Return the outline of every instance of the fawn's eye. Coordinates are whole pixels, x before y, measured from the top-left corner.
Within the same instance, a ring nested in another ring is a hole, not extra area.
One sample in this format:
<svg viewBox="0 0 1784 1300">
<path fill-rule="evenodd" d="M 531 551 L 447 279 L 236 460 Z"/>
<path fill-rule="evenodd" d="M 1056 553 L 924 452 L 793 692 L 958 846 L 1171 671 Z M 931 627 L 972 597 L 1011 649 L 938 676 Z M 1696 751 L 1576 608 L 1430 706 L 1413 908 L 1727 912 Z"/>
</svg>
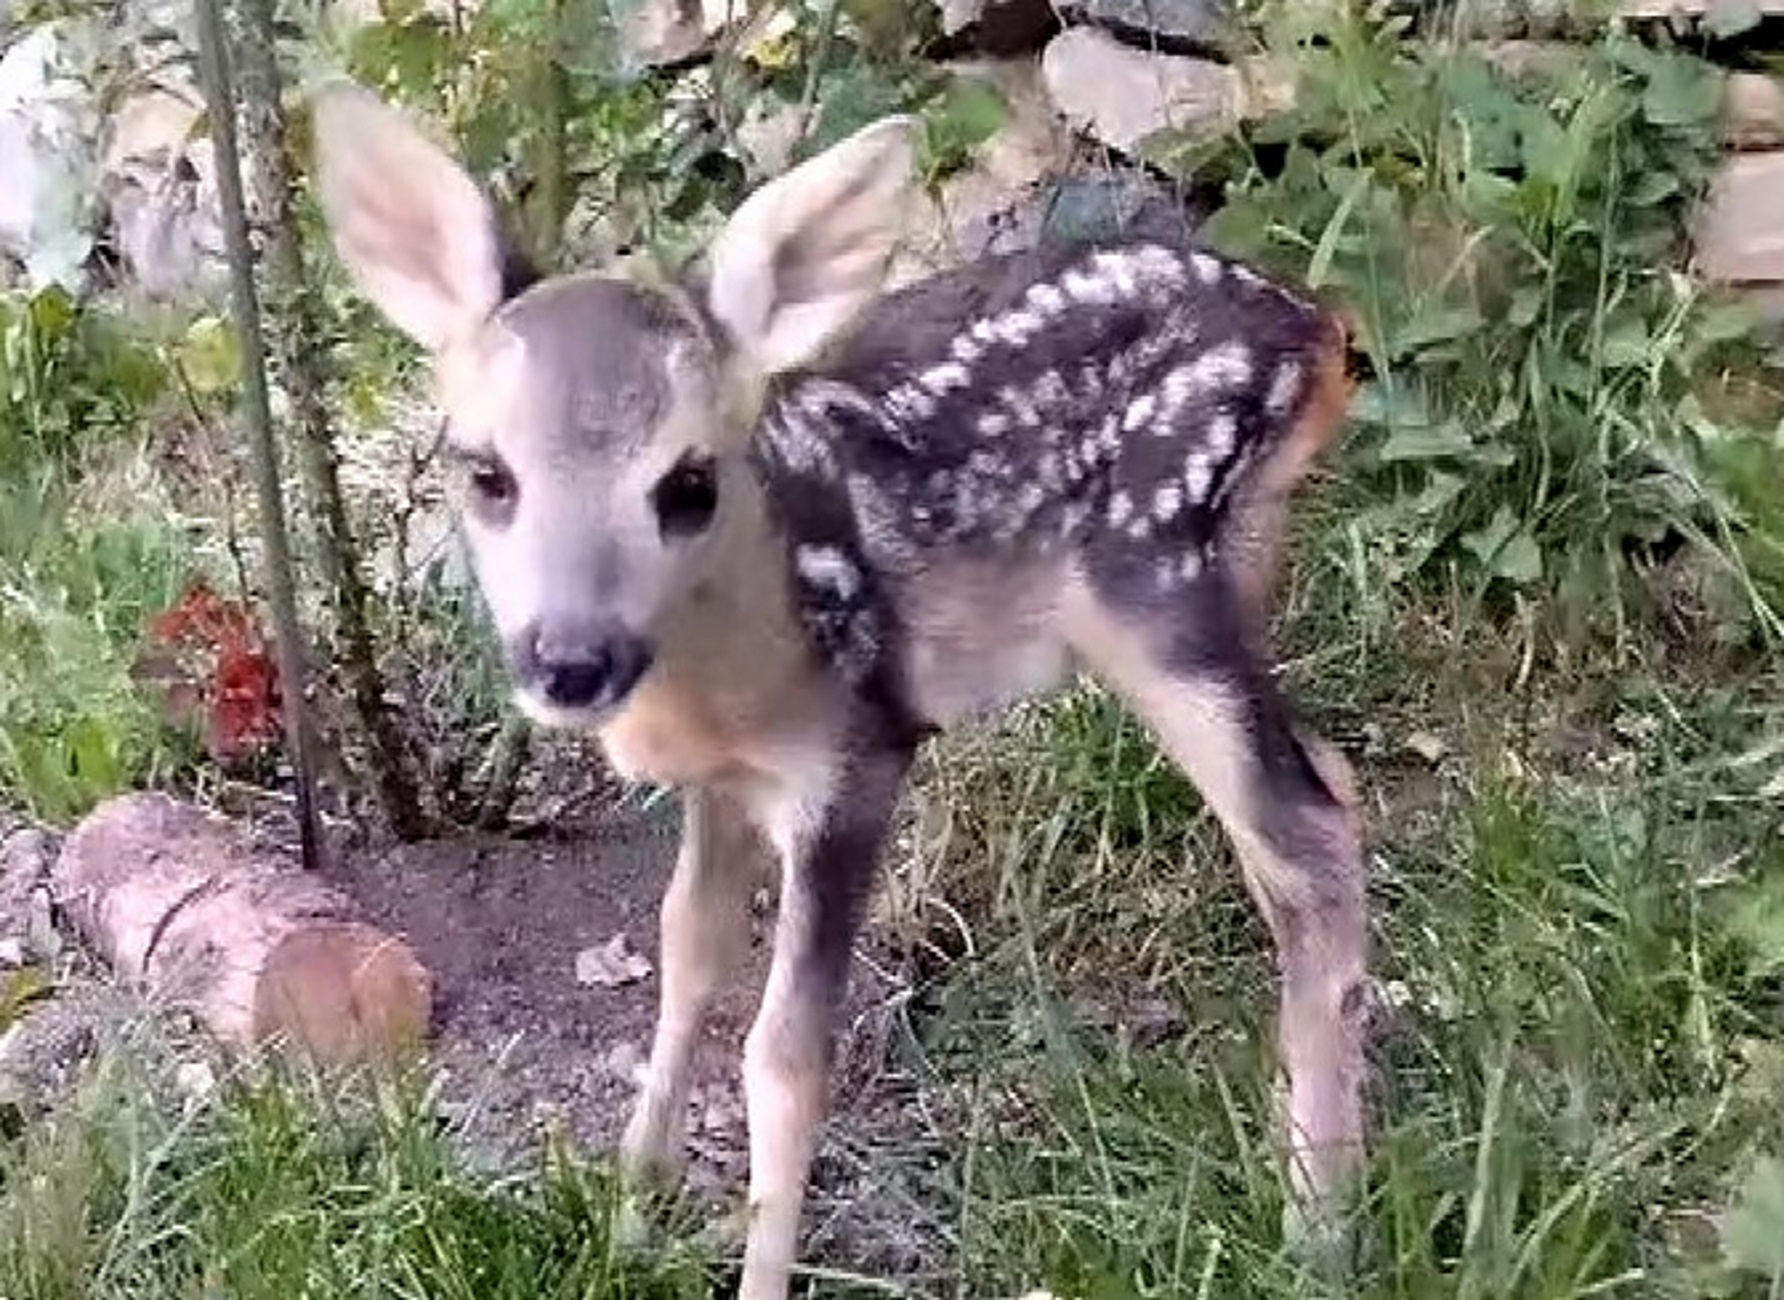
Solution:
<svg viewBox="0 0 1784 1300">
<path fill-rule="evenodd" d="M 518 497 L 518 485 L 512 473 L 500 459 L 492 455 L 481 455 L 468 458 L 463 463 L 462 474 L 472 508 L 488 522 L 497 523 L 511 515 Z"/>
<path fill-rule="evenodd" d="M 491 459 L 472 463 L 468 470 L 468 481 L 472 491 L 479 497 L 493 504 L 509 503 L 516 494 L 517 486 L 510 472 L 498 461 Z"/>
<path fill-rule="evenodd" d="M 714 464 L 709 458 L 689 457 L 680 461 L 659 479 L 651 493 L 652 504 L 657 514 L 660 530 L 666 537 L 688 537 L 703 531 L 710 523 L 717 506 L 717 484 Z"/>
</svg>

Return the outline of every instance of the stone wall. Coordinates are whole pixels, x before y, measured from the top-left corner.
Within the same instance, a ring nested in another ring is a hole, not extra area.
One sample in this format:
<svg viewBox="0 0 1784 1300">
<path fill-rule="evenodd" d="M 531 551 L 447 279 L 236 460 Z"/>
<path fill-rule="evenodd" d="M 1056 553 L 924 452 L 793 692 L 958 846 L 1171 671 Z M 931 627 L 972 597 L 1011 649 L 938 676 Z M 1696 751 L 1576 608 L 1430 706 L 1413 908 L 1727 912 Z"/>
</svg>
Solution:
<svg viewBox="0 0 1784 1300">
<path fill-rule="evenodd" d="M 903 280 L 945 263 L 1046 238 L 1139 227 L 1177 235 L 1194 229 L 1199 215 L 1189 197 L 1131 161 L 1139 142 L 1156 131 L 1218 132 L 1292 101 L 1293 71 L 1262 57 L 1227 58 L 1221 51 L 1252 46 L 1220 0 L 917 0 L 932 6 L 941 59 L 956 72 L 991 82 L 1009 106 L 1008 122 L 947 182 L 897 272 Z M 178 0 L 117 0 L 115 5 L 9 33 L 0 17 L 0 226 L 0 259 L 32 288 L 55 280 L 78 287 L 100 263 L 152 298 L 213 299 L 222 292 L 221 241 L 212 161 L 193 70 L 192 4 Z M 1712 277 L 1755 285 L 1784 305 L 1784 218 L 1784 93 L 1773 76 L 1731 68 L 1723 87 L 1729 155 L 1694 230 L 1697 264 Z M 1444 33 L 1460 33 L 1505 62 L 1539 59 L 1560 40 L 1612 20 L 1703 28 L 1723 36 L 1722 48 L 1749 52 L 1765 27 L 1743 39 L 1730 28 L 1784 8 L 1784 0 L 1463 0 L 1443 6 Z M 750 29 L 775 20 L 759 3 L 747 14 L 742 0 L 627 0 L 620 11 L 629 63 L 660 66 L 697 60 L 727 30 L 747 46 Z M 752 112 L 739 135 L 761 174 L 784 168 L 799 124 L 791 108 Z M 350 26 L 376 14 L 375 0 L 338 0 L 324 9 L 328 22 Z M 1433 0 L 1401 0 L 1415 25 L 1436 8 Z"/>
<path fill-rule="evenodd" d="M 899 274 L 905 279 L 938 264 L 1059 234 L 1116 228 L 1189 229 L 1198 222 L 1195 206 L 1131 159 L 1142 140 L 1156 132 L 1213 133 L 1293 103 L 1294 70 L 1263 57 L 1230 58 L 1222 51 L 1255 45 L 1220 0 L 928 0 L 936 8 L 953 69 L 994 83 L 1011 105 L 1010 120 L 966 171 L 949 179 Z M 1422 23 L 1440 24 L 1444 38 L 1468 40 L 1502 66 L 1526 65 L 1566 52 L 1566 41 L 1598 33 L 1611 22 L 1705 38 L 1723 60 L 1723 131 L 1727 156 L 1691 231 L 1695 266 L 1712 279 L 1749 285 L 1784 317 L 1784 82 L 1753 67 L 1758 53 L 1784 44 L 1771 21 L 1784 15 L 1784 0 L 1452 0 L 1400 0 L 1415 33 Z M 675 50 L 683 59 L 702 39 L 689 28 Z M 710 2 L 702 20 L 714 31 Z"/>
</svg>

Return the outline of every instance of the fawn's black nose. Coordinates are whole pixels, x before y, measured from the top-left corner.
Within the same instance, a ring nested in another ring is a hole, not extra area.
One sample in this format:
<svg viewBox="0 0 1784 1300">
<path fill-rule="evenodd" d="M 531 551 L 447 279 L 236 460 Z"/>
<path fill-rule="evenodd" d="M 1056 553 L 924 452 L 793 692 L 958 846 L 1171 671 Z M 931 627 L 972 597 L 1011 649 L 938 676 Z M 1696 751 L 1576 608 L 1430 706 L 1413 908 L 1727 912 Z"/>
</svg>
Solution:
<svg viewBox="0 0 1784 1300">
<path fill-rule="evenodd" d="M 554 707 L 575 710 L 607 707 L 621 702 L 652 664 L 653 654 L 642 639 L 620 628 L 541 624 L 528 635 L 523 635 L 512 649 L 513 666 L 522 684 Z"/>
</svg>

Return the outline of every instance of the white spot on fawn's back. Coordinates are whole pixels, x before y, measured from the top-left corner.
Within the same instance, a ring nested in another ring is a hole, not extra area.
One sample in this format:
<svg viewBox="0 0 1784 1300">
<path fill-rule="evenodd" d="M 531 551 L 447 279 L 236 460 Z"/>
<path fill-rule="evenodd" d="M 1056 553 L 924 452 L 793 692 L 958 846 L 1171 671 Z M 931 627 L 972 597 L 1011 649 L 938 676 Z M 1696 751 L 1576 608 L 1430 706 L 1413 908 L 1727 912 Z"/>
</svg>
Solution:
<svg viewBox="0 0 1784 1300">
<path fill-rule="evenodd" d="M 1253 373 L 1253 361 L 1250 348 L 1240 340 L 1229 340 L 1210 349 L 1190 363 L 1186 380 L 1196 392 L 1238 389 L 1250 383 Z"/>
<path fill-rule="evenodd" d="M 852 560 L 837 546 L 815 544 L 797 547 L 795 555 L 796 569 L 803 580 L 812 586 L 833 593 L 843 602 L 852 601 L 861 588 L 861 574 Z"/>
<path fill-rule="evenodd" d="M 1273 416 L 1279 417 L 1286 414 L 1297 398 L 1301 389 L 1302 372 L 1300 364 L 1293 360 L 1287 360 L 1277 369 L 1266 398 L 1266 409 Z"/>
<path fill-rule="evenodd" d="M 1205 501 L 1211 482 L 1212 473 L 1210 463 L 1203 452 L 1195 452 L 1188 457 L 1185 472 L 1185 485 L 1190 501 L 1198 505 Z"/>
</svg>

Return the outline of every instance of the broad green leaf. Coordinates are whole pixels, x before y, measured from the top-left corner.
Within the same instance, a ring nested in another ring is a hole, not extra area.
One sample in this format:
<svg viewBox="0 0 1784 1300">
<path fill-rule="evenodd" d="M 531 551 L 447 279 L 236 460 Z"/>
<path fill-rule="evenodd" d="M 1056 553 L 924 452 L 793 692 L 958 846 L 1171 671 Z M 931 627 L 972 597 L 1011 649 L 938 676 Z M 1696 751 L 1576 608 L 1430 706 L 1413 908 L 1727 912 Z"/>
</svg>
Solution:
<svg viewBox="0 0 1784 1300">
<path fill-rule="evenodd" d="M 1606 366 L 1615 369 L 1639 367 L 1647 363 L 1652 356 L 1653 342 L 1645 321 L 1638 317 L 1623 320 L 1614 324 L 1606 333 L 1602 342 L 1602 359 Z"/>
<path fill-rule="evenodd" d="M 1518 328 L 1525 328 L 1534 323 L 1542 311 L 1546 296 L 1542 287 L 1534 285 L 1520 286 L 1514 293 L 1508 313 L 1509 322 Z"/>
<path fill-rule="evenodd" d="M 964 163 L 971 151 L 995 134 L 1008 119 L 1009 111 L 1004 100 L 994 87 L 977 78 L 957 77 L 950 81 L 938 100 L 924 111 L 925 169 L 933 173 L 949 170 Z"/>
<path fill-rule="evenodd" d="M 1652 170 L 1631 178 L 1629 189 L 1623 195 L 1624 203 L 1633 208 L 1650 208 L 1672 197 L 1679 192 L 1679 181 L 1677 176 L 1667 171 Z"/>
<path fill-rule="evenodd" d="M 1521 132 L 1522 160 L 1530 178 L 1546 183 L 1558 190 L 1566 188 L 1571 178 L 1572 156 L 1565 128 L 1546 112 L 1533 112 L 1525 118 Z"/>
<path fill-rule="evenodd" d="M 1517 584 L 1534 583 L 1542 578 L 1543 566 L 1541 549 L 1535 539 L 1527 530 L 1513 536 L 1499 551 L 1493 562 L 1493 570 L 1499 576 Z"/>
<path fill-rule="evenodd" d="M 1735 299 L 1706 305 L 1697 314 L 1694 331 L 1698 339 L 1707 342 L 1722 342 L 1744 337 L 1761 324 L 1762 317 L 1750 299 Z"/>
<path fill-rule="evenodd" d="M 1676 55 L 1660 61 L 1655 67 L 1642 96 L 1643 113 L 1649 122 L 1661 126 L 1689 126 L 1713 120 L 1719 111 L 1721 96 L 1721 75 L 1695 59 Z M 1718 7 L 1712 4 L 1711 13 Z"/>
<path fill-rule="evenodd" d="M 1540 548 L 1527 529 L 1520 529 L 1508 506 L 1501 504 L 1486 527 L 1464 535 L 1460 541 L 1494 575 L 1516 583 L 1535 582 L 1542 575 L 1542 558 Z"/>
<path fill-rule="evenodd" d="M 0 980 L 0 1031 L 4 1031 L 10 1024 L 20 1018 L 28 1005 L 52 992 L 51 982 L 40 966 L 26 965 L 8 972 Z"/>
<path fill-rule="evenodd" d="M 77 320 L 78 310 L 69 293 L 58 284 L 52 284 L 37 292 L 30 301 L 29 314 L 32 326 L 44 342 L 56 340 L 64 336 Z"/>
<path fill-rule="evenodd" d="M 1438 425 L 1395 430 L 1379 449 L 1376 458 L 1385 463 L 1428 460 L 1451 457 L 1466 458 L 1473 449 L 1473 442 L 1458 420 L 1450 420 Z"/>
<path fill-rule="evenodd" d="M 1407 506 L 1413 513 L 1424 516 L 1434 515 L 1446 508 L 1458 498 L 1467 481 L 1460 476 L 1433 470 L 1429 475 L 1426 485 L 1417 495 L 1406 502 Z"/>
<path fill-rule="evenodd" d="M 1747 946 L 1746 963 L 1748 974 L 1754 978 L 1768 978 L 1784 967 L 1784 881 L 1773 878 L 1759 881 L 1742 888 L 1741 899 L 1729 910 L 1728 927 Z M 1775 744 L 1771 752 L 1761 753 L 1757 761 L 1762 763 L 1784 757 Z M 1737 762 L 1748 760 L 1748 755 L 1741 755 Z"/>
<path fill-rule="evenodd" d="M 1404 356 L 1421 348 L 1467 336 L 1482 328 L 1485 322 L 1478 310 L 1471 305 L 1456 307 L 1431 306 L 1403 324 L 1391 335 L 1390 354 L 1396 357 Z"/>
<path fill-rule="evenodd" d="M 1424 427 L 1435 422 L 1420 386 L 1403 382 L 1396 383 L 1370 382 L 1359 391 L 1352 405 L 1352 416 L 1361 423 L 1379 426 L 1392 430 L 1410 426 Z"/>
<path fill-rule="evenodd" d="M 977 78 L 959 77 L 950 81 L 942 96 L 939 111 L 932 111 L 928 116 L 931 128 L 944 130 L 950 138 L 967 147 L 975 146 L 993 136 L 1009 119 L 1009 107 L 995 87 Z"/>
<path fill-rule="evenodd" d="M 1344 233 L 1351 213 L 1371 182 L 1369 173 L 1359 170 L 1341 199 L 1336 211 L 1326 224 L 1309 265 L 1306 279 L 1311 288 L 1321 288 L 1327 283 L 1328 274 L 1340 237 Z"/>
</svg>

